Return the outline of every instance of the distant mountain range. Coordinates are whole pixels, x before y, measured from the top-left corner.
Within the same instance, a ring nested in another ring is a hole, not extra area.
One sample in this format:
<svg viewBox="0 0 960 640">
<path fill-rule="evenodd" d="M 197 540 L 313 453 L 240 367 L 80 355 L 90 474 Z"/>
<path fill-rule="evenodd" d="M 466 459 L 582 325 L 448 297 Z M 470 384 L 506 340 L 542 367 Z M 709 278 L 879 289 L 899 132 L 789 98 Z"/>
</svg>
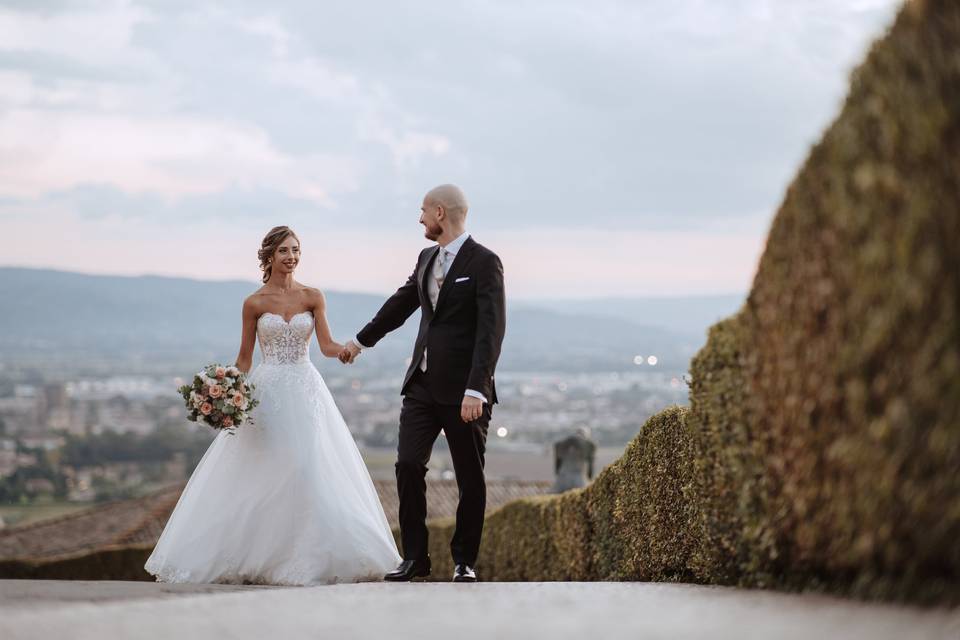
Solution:
<svg viewBox="0 0 960 640">
<path fill-rule="evenodd" d="M 58 361 L 77 365 L 82 359 L 177 366 L 210 360 L 233 361 L 239 343 L 241 303 L 259 284 L 252 281 L 209 281 L 157 276 L 103 276 L 44 269 L 0 267 L 0 358 L 19 362 Z M 530 371 L 633 370 L 635 355 L 657 355 L 660 367 L 684 372 L 691 355 L 703 344 L 706 326 L 739 306 L 739 296 L 728 297 L 623 299 L 599 301 L 551 301 L 539 304 L 508 300 L 508 328 L 500 369 Z M 328 317 L 334 336 L 343 341 L 353 335 L 379 308 L 386 296 L 327 291 Z M 411 351 L 416 323 L 415 316 L 358 360 L 358 368 L 400 367 Z"/>
</svg>

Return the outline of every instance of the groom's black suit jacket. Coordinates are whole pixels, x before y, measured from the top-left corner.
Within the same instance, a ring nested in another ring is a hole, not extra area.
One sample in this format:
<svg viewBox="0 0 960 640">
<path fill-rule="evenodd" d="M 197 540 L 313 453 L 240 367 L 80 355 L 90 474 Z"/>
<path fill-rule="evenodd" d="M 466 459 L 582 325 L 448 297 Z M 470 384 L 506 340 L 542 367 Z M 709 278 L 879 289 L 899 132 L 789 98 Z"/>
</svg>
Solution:
<svg viewBox="0 0 960 640">
<path fill-rule="evenodd" d="M 497 255 L 469 237 L 461 247 L 450 267 L 439 293 L 436 311 L 432 307 L 427 288 L 434 260 L 439 252 L 439 246 L 425 248 L 419 255 L 415 269 L 405 284 L 387 300 L 375 316 L 356 336 L 363 347 L 372 347 L 386 334 L 402 325 L 419 306 L 422 312 L 419 330 L 411 362 L 406 374 L 401 393 L 405 393 L 412 376 L 419 366 L 426 346 L 430 389 L 435 400 L 441 404 L 460 405 L 466 389 L 473 389 L 484 395 L 491 404 L 497 402 L 494 373 L 505 331 L 505 299 L 502 264 Z"/>
</svg>

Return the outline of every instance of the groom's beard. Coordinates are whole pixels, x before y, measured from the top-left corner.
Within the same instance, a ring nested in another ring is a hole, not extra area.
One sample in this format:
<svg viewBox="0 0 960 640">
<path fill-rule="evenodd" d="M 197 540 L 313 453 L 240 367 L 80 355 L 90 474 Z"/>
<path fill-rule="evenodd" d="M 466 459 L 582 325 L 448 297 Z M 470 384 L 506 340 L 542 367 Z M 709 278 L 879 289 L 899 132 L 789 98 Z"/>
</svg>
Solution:
<svg viewBox="0 0 960 640">
<path fill-rule="evenodd" d="M 436 241 L 443 233 L 443 229 L 438 226 L 430 226 L 424 223 L 425 230 L 424 234 L 426 238 L 432 241 Z"/>
</svg>

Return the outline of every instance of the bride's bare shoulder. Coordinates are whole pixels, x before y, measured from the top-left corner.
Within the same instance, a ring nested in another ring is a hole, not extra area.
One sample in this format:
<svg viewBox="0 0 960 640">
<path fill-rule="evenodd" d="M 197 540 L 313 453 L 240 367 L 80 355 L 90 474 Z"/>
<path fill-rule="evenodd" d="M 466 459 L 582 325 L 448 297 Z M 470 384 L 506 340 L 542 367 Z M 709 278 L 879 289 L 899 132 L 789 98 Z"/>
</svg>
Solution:
<svg viewBox="0 0 960 640">
<path fill-rule="evenodd" d="M 265 302 L 265 295 L 263 292 L 264 288 L 263 286 L 249 295 L 244 299 L 243 306 L 243 311 L 259 314 Z"/>
<path fill-rule="evenodd" d="M 315 287 L 304 285 L 304 291 L 312 307 L 317 309 L 321 309 L 325 308 L 325 297 L 322 291 Z"/>
</svg>

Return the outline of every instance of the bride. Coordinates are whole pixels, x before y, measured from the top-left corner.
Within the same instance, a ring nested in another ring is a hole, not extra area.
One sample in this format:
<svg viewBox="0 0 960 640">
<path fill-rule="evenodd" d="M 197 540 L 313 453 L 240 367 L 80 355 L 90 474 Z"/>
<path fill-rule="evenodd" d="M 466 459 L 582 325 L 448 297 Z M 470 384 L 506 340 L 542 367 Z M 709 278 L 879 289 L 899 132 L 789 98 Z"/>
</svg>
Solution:
<svg viewBox="0 0 960 640">
<path fill-rule="evenodd" d="M 144 568 L 162 582 L 215 582 L 299 585 L 380 579 L 401 560 L 373 483 L 348 429 L 321 376 L 308 357 L 311 334 L 315 328 L 322 354 L 336 358 L 344 347 L 332 340 L 326 319 L 323 293 L 299 283 L 292 278 L 300 258 L 300 242 L 292 230 L 282 225 L 269 230 L 259 252 L 264 285 L 244 301 L 242 339 L 236 367 L 249 372 L 257 336 L 264 359 L 247 378 L 259 403 L 252 411 L 253 424 L 241 424 L 234 434 L 219 432 L 194 471 Z"/>
</svg>

